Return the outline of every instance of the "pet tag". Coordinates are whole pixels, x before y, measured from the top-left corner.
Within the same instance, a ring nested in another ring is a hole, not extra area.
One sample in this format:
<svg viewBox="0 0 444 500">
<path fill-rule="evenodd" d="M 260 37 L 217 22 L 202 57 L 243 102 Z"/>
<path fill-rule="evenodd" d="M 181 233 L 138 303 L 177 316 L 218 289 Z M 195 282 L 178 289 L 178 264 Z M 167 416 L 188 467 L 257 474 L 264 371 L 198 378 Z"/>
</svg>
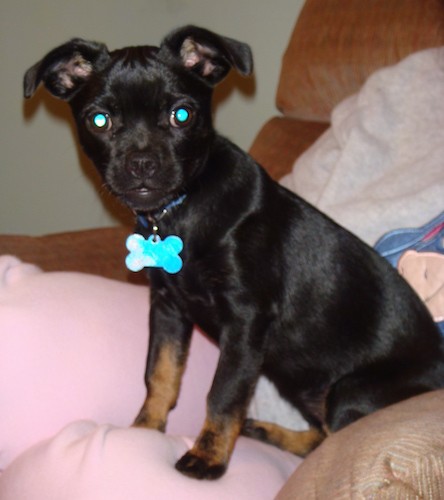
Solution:
<svg viewBox="0 0 444 500">
<path fill-rule="evenodd" d="M 170 274 L 174 274 L 180 271 L 183 265 L 183 262 L 179 255 L 183 248 L 183 242 L 180 237 L 172 235 L 166 237 L 163 241 L 157 234 L 153 234 L 146 239 L 140 234 L 135 233 L 129 236 L 126 242 L 126 246 L 130 253 L 126 257 L 126 265 L 128 269 L 134 272 L 140 271 L 145 267 L 154 267 L 163 269 Z"/>
</svg>

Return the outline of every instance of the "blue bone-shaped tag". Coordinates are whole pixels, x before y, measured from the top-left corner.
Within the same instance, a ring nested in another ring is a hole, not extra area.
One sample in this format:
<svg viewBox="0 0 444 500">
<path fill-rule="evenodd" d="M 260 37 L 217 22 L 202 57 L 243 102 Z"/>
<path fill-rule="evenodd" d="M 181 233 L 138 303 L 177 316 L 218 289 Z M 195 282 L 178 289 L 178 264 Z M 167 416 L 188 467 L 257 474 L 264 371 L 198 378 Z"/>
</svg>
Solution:
<svg viewBox="0 0 444 500">
<path fill-rule="evenodd" d="M 141 234 L 132 234 L 127 238 L 126 247 L 130 252 L 126 258 L 126 265 L 128 269 L 135 272 L 139 271 L 145 267 L 157 267 L 162 268 L 170 274 L 174 274 L 180 271 L 183 265 L 183 262 L 179 255 L 183 248 L 183 242 L 180 237 L 172 235 L 167 237 L 163 240 L 157 235 L 151 235 L 147 240 Z"/>
</svg>

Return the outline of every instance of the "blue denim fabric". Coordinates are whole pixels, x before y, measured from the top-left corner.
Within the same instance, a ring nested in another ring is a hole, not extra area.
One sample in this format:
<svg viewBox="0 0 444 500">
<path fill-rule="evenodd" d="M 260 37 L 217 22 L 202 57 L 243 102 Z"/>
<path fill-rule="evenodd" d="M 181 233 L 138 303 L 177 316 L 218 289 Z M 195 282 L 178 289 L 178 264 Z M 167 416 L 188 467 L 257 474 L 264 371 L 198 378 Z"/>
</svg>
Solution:
<svg viewBox="0 0 444 500">
<path fill-rule="evenodd" d="M 380 238 L 375 245 L 375 249 L 390 262 L 393 266 L 397 266 L 398 260 L 405 251 L 410 250 L 415 250 L 419 252 L 431 252 L 444 253 L 444 211 L 441 214 L 420 228 L 410 228 L 393 230 Z"/>
<path fill-rule="evenodd" d="M 382 236 L 375 245 L 375 249 L 395 267 L 396 267 L 402 254 L 408 250 L 414 250 L 420 252 L 436 252 L 444 255 L 444 211 L 441 214 L 420 228 L 407 228 L 394 230 Z M 444 321 L 436 323 L 444 335 Z"/>
</svg>

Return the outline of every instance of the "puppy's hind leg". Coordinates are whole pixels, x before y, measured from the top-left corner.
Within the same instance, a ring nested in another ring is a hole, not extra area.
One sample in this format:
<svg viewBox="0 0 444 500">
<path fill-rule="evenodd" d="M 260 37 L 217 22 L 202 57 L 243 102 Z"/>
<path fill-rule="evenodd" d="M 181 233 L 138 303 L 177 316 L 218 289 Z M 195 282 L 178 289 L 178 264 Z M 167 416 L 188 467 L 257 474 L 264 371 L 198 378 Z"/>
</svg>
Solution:
<svg viewBox="0 0 444 500">
<path fill-rule="evenodd" d="M 439 381 L 443 379 L 443 366 L 432 362 L 422 365 L 418 363 L 416 367 L 412 362 L 399 363 L 387 362 L 368 366 L 344 377 L 336 382 L 331 388 L 326 401 L 326 425 L 331 432 L 335 432 L 359 419 L 387 406 L 439 387 Z"/>
<path fill-rule="evenodd" d="M 251 419 L 246 419 L 240 434 L 244 436 L 256 439 L 273 445 L 297 455 L 303 457 L 305 456 L 315 448 L 324 440 L 326 436 L 324 432 L 314 427 L 310 427 L 308 430 L 300 431 L 292 430 L 281 426 L 277 424 Z"/>
</svg>

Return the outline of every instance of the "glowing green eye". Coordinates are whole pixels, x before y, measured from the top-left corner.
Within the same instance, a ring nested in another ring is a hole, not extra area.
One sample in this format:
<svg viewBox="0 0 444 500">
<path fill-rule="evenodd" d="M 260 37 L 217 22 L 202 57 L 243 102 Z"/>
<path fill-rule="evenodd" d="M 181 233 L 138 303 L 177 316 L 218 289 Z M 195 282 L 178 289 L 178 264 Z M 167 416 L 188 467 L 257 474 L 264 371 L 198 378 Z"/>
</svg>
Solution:
<svg viewBox="0 0 444 500">
<path fill-rule="evenodd" d="M 99 128 L 102 128 L 106 126 L 107 122 L 107 117 L 103 114 L 98 114 L 94 116 L 93 121 L 95 126 Z"/>
<path fill-rule="evenodd" d="M 95 130 L 100 132 L 103 131 L 107 131 L 111 129 L 112 123 L 110 116 L 108 114 L 99 112 L 100 113 L 96 113 L 91 116 L 91 123 L 93 127 Z"/>
<path fill-rule="evenodd" d="M 192 117 L 192 113 L 190 109 L 186 107 L 178 107 L 173 109 L 170 116 L 170 122 L 172 126 L 176 127 L 180 127 L 188 124 Z"/>
<path fill-rule="evenodd" d="M 190 115 L 188 111 L 184 108 L 178 108 L 175 113 L 176 121 L 183 123 L 187 121 L 188 121 Z"/>
</svg>

